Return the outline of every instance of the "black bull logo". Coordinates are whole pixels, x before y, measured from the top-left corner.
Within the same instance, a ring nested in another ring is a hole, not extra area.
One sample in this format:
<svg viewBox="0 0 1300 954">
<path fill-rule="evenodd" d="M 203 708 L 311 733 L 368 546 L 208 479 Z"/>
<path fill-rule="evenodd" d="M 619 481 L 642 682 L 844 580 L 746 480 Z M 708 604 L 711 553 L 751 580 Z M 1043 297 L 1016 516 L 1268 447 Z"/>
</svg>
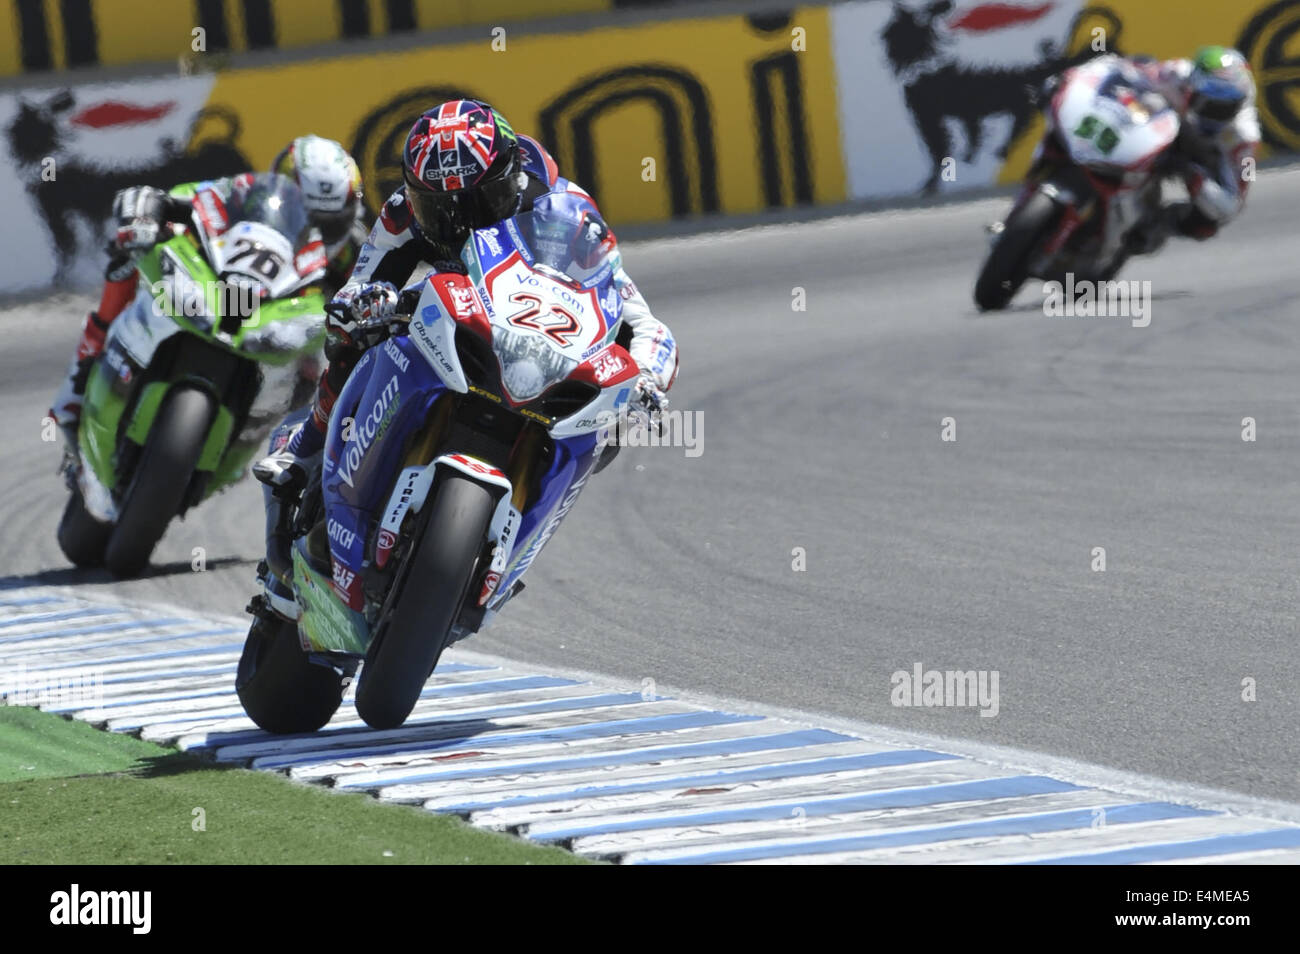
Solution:
<svg viewBox="0 0 1300 954">
<path fill-rule="evenodd" d="M 5 130 L 17 177 L 25 183 L 54 241 L 59 260 L 57 282 L 78 256 L 77 220 L 83 221 L 97 234 L 110 215 L 114 196 L 119 189 L 146 183 L 165 188 L 187 182 L 237 174 L 250 168 L 247 160 L 233 144 L 239 132 L 238 119 L 231 111 L 209 107 L 197 113 L 192 127 L 198 131 L 208 124 L 223 127 L 216 135 L 197 134 L 186 151 L 169 142 L 163 143 L 161 158 L 150 163 L 122 168 L 110 168 L 97 164 L 92 157 L 67 154 L 65 117 L 74 109 L 76 97 L 69 91 L 61 91 L 42 101 L 20 100 L 17 113 Z M 51 175 L 44 174 L 49 160 Z"/>
<path fill-rule="evenodd" d="M 954 10 L 953 0 L 936 0 L 918 8 L 896 3 L 880 37 L 889 64 L 902 87 L 904 100 L 932 164 L 923 192 L 938 189 L 945 159 L 959 152 L 953 125 L 963 133 L 966 161 L 973 161 L 983 144 L 985 119 L 1010 114 L 1012 125 L 995 152 L 1002 160 L 1033 119 L 1037 108 L 1033 94 L 1046 78 L 1097 54 L 1091 43 L 1095 26 L 1102 29 L 1108 52 L 1120 53 L 1121 18 L 1106 6 L 1087 6 L 1074 15 L 1063 43 L 1043 42 L 1036 61 L 1011 67 L 962 63 L 946 53 L 953 35 L 942 20 Z M 78 219 L 97 230 L 108 217 L 116 190 L 143 183 L 165 186 L 244 172 L 252 166 L 236 145 L 241 127 L 236 113 L 224 107 L 207 107 L 196 114 L 189 148 L 163 142 L 161 158 L 130 168 L 109 168 L 95 163 L 93 157 L 68 155 L 65 146 L 66 124 L 76 102 L 73 93 L 65 90 L 40 101 L 24 99 L 5 131 L 17 178 L 24 181 L 55 243 L 61 275 L 78 255 Z M 599 197 L 599 169 L 593 124 L 602 114 L 628 102 L 649 103 L 661 114 L 670 209 L 674 217 L 719 211 L 718 169 L 714 149 L 714 121 L 706 89 L 689 71 L 650 64 L 592 75 L 557 95 L 539 114 L 537 131 L 565 172 Z M 772 51 L 748 64 L 751 93 L 759 126 L 754 132 L 763 203 L 771 208 L 813 202 L 814 169 L 808 150 L 804 79 L 798 57 L 788 46 L 790 14 L 750 15 L 748 29 L 774 41 Z M 1300 150 L 1300 116 L 1291 97 L 1300 84 L 1300 56 L 1289 53 L 1300 33 L 1300 1 L 1278 0 L 1253 16 L 1236 42 L 1254 69 L 1260 89 L 1259 112 L 1265 138 L 1275 149 Z M 375 209 L 400 183 L 401 147 L 411 122 L 419 113 L 442 100 L 476 96 L 473 90 L 449 86 L 425 86 L 397 93 L 358 123 L 351 145 L 365 176 L 368 200 Z M 43 178 L 43 162 L 55 159 L 55 178 Z"/>
<path fill-rule="evenodd" d="M 1108 8 L 1089 6 L 1074 16 L 1062 46 L 1047 40 L 1039 45 L 1037 61 L 1013 67 L 964 64 L 950 56 L 947 49 L 953 37 L 941 20 L 955 8 L 951 0 L 939 0 L 917 10 L 897 4 L 881 35 L 890 67 L 903 85 L 904 101 L 931 159 L 931 172 L 921 191 L 928 194 L 938 190 L 945 160 L 958 154 L 949 121 L 955 121 L 965 135 L 964 161 L 973 162 L 983 144 L 985 119 L 1010 114 L 1012 121 L 1010 131 L 995 152 L 1004 161 L 1012 144 L 1024 133 L 1038 110 L 1035 94 L 1049 77 L 1099 54 L 1090 44 L 1092 24 L 1102 27 L 1106 52 L 1119 53 L 1118 40 L 1123 25 L 1116 14 Z"/>
</svg>

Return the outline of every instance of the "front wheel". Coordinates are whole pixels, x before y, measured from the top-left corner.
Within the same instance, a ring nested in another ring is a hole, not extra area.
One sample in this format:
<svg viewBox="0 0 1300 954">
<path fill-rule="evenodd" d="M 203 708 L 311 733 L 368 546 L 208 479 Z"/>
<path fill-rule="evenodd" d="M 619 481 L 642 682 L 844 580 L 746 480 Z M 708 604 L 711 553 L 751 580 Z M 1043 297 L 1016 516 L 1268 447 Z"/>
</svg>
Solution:
<svg viewBox="0 0 1300 954">
<path fill-rule="evenodd" d="M 974 296 L 977 306 L 982 310 L 998 310 L 1006 307 L 1028 276 L 1029 261 L 1035 250 L 1055 226 L 1062 212 L 1062 207 L 1042 192 L 1035 192 L 1026 202 L 1013 211 L 1006 221 L 1002 232 L 990 251 L 977 280 Z"/>
<path fill-rule="evenodd" d="M 118 520 L 104 555 L 105 566 L 117 577 L 134 577 L 143 570 L 171 520 L 180 510 L 203 449 L 215 409 L 213 397 L 195 387 L 177 387 L 168 394 L 152 426 L 131 482 L 122 502 Z"/>
<path fill-rule="evenodd" d="M 355 703 L 362 720 L 375 729 L 399 727 L 411 712 L 448 639 L 468 591 L 497 501 L 483 485 L 454 475 L 441 482 L 431 504 L 432 510 L 411 556 L 386 627 L 370 646 L 361 674 Z"/>
</svg>

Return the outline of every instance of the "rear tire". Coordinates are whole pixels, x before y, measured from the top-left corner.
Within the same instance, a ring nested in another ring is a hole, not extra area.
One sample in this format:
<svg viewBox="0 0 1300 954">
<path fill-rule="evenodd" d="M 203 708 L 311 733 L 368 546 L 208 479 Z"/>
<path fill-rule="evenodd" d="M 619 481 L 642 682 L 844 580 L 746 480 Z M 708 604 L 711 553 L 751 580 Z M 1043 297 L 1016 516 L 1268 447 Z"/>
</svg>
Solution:
<svg viewBox="0 0 1300 954">
<path fill-rule="evenodd" d="M 104 555 L 105 566 L 117 577 L 135 577 L 144 569 L 171 520 L 180 510 L 203 449 L 215 409 L 213 397 L 193 387 L 178 387 L 167 395 L 154 423 L 121 506 L 120 514 Z"/>
<path fill-rule="evenodd" d="M 312 662 L 299 643 L 296 623 L 284 619 L 258 617 L 250 628 L 237 670 L 236 685 L 237 693 L 246 713 L 261 729 L 278 734 L 314 732 L 328 723 L 340 705 L 344 688 L 342 674 L 333 668 Z"/>
<path fill-rule="evenodd" d="M 975 304 L 982 310 L 999 310 L 1007 306 L 1028 276 L 1029 259 L 1039 244 L 1056 224 L 1063 208 L 1041 192 L 1036 192 L 1009 216 L 1003 231 L 990 251 L 977 280 L 974 295 Z"/>
<path fill-rule="evenodd" d="M 73 489 L 57 528 L 57 539 L 62 552 L 74 566 L 85 568 L 102 565 L 106 546 L 113 531 L 112 524 L 100 522 L 87 511 L 81 491 Z"/>
<path fill-rule="evenodd" d="M 355 702 L 358 712 L 366 723 L 376 729 L 398 728 L 409 715 L 438 660 L 465 599 L 496 503 L 490 491 L 474 481 L 454 476 L 442 481 L 431 504 L 433 509 L 412 555 L 386 628 L 371 645 L 363 666 Z"/>
</svg>

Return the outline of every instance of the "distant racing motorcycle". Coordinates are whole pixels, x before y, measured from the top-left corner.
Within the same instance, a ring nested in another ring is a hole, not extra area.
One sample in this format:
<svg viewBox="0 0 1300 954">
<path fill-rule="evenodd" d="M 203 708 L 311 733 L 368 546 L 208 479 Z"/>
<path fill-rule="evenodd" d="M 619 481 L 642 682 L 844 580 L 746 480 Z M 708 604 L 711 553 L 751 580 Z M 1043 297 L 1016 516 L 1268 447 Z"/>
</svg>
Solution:
<svg viewBox="0 0 1300 954">
<path fill-rule="evenodd" d="M 324 336 L 324 299 L 315 282 L 325 275 L 326 257 L 316 230 L 310 227 L 300 190 L 292 180 L 273 174 L 239 176 L 229 200 L 200 187 L 191 224 L 136 258 L 141 282 L 134 302 L 111 324 L 103 351 L 89 369 L 75 453 L 65 464 L 71 494 L 56 533 L 62 552 L 77 566 L 103 566 L 121 578 L 141 572 L 172 519 L 239 479 L 273 423 L 286 409 L 301 359 L 317 350 Z"/>
<path fill-rule="evenodd" d="M 477 631 L 523 588 L 523 576 L 571 509 L 599 463 L 611 423 L 628 404 L 640 370 L 628 352 L 611 263 L 574 258 L 586 214 L 570 195 L 541 198 L 533 210 L 472 234 L 461 253 L 466 275 L 441 270 L 404 289 L 391 338 L 366 352 L 351 373 L 332 410 L 322 462 L 300 497 L 285 500 L 269 535 L 266 571 L 292 586 L 294 600 L 276 597 L 270 587 L 249 606 L 255 616 L 237 672 L 237 692 L 250 718 L 272 733 L 315 731 L 334 715 L 345 687 L 362 665 L 354 703 L 361 718 L 373 728 L 395 728 L 407 719 L 446 645 Z"/>
<path fill-rule="evenodd" d="M 1005 220 L 992 226 L 992 243 L 975 285 L 974 300 L 983 311 L 1005 308 L 1028 277 L 1061 281 L 1067 272 L 1094 281 L 1112 280 L 1132 252 L 1132 241 L 1159 211 L 1163 178 L 1176 170 L 1169 158 L 1181 126 L 1178 114 L 1163 96 L 1151 88 L 1140 72 L 1123 60 L 1109 56 L 1065 72 L 1046 109 L 1046 130 L 1027 180 Z"/>
</svg>

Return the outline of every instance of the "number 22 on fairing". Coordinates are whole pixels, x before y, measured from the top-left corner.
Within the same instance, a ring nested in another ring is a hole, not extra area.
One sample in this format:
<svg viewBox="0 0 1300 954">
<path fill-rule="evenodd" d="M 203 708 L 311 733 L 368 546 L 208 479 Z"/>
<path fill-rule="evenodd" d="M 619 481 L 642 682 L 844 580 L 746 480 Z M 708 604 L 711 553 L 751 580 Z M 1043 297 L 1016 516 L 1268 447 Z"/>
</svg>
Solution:
<svg viewBox="0 0 1300 954">
<path fill-rule="evenodd" d="M 507 322 L 515 326 L 541 332 L 561 346 L 567 346 L 570 339 L 581 331 L 581 325 L 577 318 L 570 312 L 554 303 L 550 304 L 548 312 L 544 312 L 542 298 L 536 294 L 521 291 L 510 294 L 509 299 L 512 303 L 524 305 L 524 309 L 506 318 Z"/>
</svg>

